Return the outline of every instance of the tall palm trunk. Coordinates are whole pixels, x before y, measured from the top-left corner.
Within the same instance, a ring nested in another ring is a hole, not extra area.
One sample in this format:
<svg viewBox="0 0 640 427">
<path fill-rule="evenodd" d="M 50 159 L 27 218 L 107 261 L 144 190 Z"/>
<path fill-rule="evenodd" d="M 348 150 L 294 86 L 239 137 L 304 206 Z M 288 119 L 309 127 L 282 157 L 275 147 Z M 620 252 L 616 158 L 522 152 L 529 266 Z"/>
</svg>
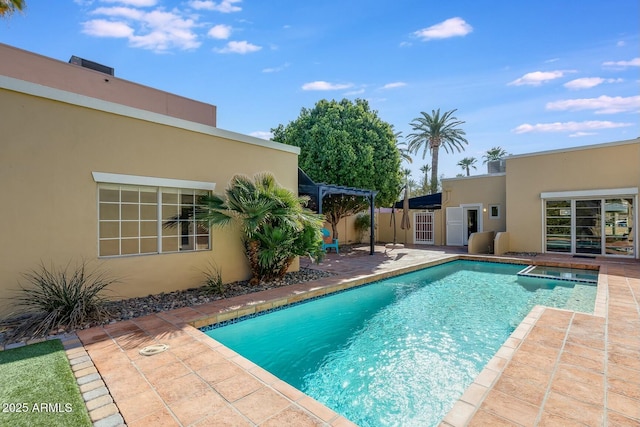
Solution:
<svg viewBox="0 0 640 427">
<path fill-rule="evenodd" d="M 438 177 L 437 173 L 438 173 L 439 150 L 440 144 L 435 142 L 432 145 L 432 157 L 431 180 L 431 194 L 435 194 L 437 192 L 438 184 Z"/>
</svg>

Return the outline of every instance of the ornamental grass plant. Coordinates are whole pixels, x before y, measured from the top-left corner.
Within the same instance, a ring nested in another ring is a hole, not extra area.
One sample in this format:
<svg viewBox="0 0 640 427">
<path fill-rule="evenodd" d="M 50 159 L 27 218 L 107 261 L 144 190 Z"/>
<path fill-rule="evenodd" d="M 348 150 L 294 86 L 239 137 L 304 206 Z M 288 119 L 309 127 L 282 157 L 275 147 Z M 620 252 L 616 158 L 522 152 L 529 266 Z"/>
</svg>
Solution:
<svg viewBox="0 0 640 427">
<path fill-rule="evenodd" d="M 107 318 L 109 313 L 105 307 L 106 298 L 103 292 L 117 280 L 109 277 L 103 272 L 89 268 L 84 261 L 73 267 L 69 264 L 62 268 L 53 266 L 46 268 L 43 263 L 37 268 L 23 275 L 26 284 L 20 283 L 18 295 L 11 299 L 16 311 L 0 323 L 0 329 L 6 329 L 5 340 L 17 341 L 23 338 L 43 337 L 62 330 L 75 330 L 94 322 L 99 322 Z"/>
</svg>

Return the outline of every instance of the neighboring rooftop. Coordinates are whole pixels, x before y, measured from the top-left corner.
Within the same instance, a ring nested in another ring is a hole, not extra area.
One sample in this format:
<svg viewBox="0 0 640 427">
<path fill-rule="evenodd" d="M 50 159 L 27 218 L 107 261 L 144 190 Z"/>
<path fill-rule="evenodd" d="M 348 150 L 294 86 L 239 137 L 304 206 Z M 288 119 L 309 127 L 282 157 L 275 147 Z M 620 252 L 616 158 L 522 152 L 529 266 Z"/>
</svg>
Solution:
<svg viewBox="0 0 640 427">
<path fill-rule="evenodd" d="M 0 74 L 9 77 L 85 96 L 161 114 L 180 119 L 215 127 L 217 107 L 213 105 L 180 96 L 118 78 L 109 73 L 113 68 L 77 57 L 72 57 L 69 63 L 50 58 L 0 43 Z M 92 63 L 99 67 L 95 67 L 91 67 Z"/>
<path fill-rule="evenodd" d="M 505 159 L 512 159 L 525 157 L 546 155 L 550 154 L 568 152 L 592 149 L 603 148 L 611 146 L 631 144 L 635 144 L 640 143 L 640 137 L 636 137 L 638 138 L 625 140 L 609 142 L 598 144 L 585 145 L 574 147 L 565 148 L 520 154 L 507 156 Z"/>
</svg>

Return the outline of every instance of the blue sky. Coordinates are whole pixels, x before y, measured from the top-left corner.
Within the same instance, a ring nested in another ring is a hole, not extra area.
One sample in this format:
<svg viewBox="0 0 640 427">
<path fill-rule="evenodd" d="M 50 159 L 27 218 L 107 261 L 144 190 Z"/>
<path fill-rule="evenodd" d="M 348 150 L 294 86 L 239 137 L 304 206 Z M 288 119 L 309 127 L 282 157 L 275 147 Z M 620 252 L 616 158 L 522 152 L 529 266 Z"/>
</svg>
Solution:
<svg viewBox="0 0 640 427">
<path fill-rule="evenodd" d="M 465 152 L 440 155 L 440 172 L 449 178 L 463 171 L 455 164 L 464 157 L 477 157 L 478 167 L 472 174 L 484 173 L 481 156 L 491 147 L 500 146 L 512 154 L 579 146 L 640 137 L 640 3 L 636 0 L 546 0 L 526 1 L 330 0 L 314 1 L 216 0 L 55 0 L 28 0 L 25 12 L 0 21 L 0 42 L 64 61 L 75 55 L 115 68 L 117 77 L 217 105 L 219 128 L 266 138 L 270 129 L 298 118 L 302 107 L 312 108 L 319 99 L 366 98 L 379 116 L 405 135 L 412 133 L 409 123 L 423 111 L 456 109 L 469 143 Z M 412 165 L 413 179 L 420 180 L 419 167 L 430 160 L 417 155 Z"/>
</svg>

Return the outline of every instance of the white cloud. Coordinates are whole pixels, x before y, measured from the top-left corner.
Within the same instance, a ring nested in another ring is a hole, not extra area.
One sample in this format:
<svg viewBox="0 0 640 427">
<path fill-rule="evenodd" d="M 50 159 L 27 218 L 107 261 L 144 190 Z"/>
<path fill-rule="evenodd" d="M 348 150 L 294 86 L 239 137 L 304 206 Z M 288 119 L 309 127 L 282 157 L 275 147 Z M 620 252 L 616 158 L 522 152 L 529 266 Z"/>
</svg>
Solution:
<svg viewBox="0 0 640 427">
<path fill-rule="evenodd" d="M 640 110 L 640 96 L 622 97 L 610 97 L 605 95 L 595 98 L 572 99 L 550 102 L 545 105 L 547 110 L 573 111 L 584 110 L 595 110 L 595 114 L 611 114 L 625 112 L 631 112 Z"/>
<path fill-rule="evenodd" d="M 109 3 L 118 3 L 136 7 L 147 7 L 154 6 L 157 4 L 157 0 L 101 0 L 102 2 Z"/>
<path fill-rule="evenodd" d="M 231 41 L 223 48 L 213 50 L 219 53 L 233 53 L 244 54 L 258 51 L 262 49 L 262 47 L 250 43 L 246 41 Z"/>
<path fill-rule="evenodd" d="M 231 26 L 219 24 L 221 25 L 216 25 L 211 28 L 208 32 L 207 35 L 210 37 L 217 39 L 228 39 L 230 36 L 232 28 L 230 27 Z"/>
<path fill-rule="evenodd" d="M 391 83 L 386 84 L 381 88 L 384 89 L 390 89 L 402 87 L 406 86 L 406 83 L 404 82 L 393 82 Z"/>
<path fill-rule="evenodd" d="M 575 122 L 570 122 L 541 123 L 533 125 L 529 124 L 522 124 L 511 131 L 518 134 L 535 132 L 538 133 L 569 132 L 574 132 L 574 133 L 600 129 L 608 129 L 633 126 L 633 123 L 626 123 L 606 121 L 591 121 Z"/>
<path fill-rule="evenodd" d="M 282 71 L 290 66 L 289 62 L 284 64 L 278 67 L 274 67 L 266 68 L 261 71 L 264 73 L 273 73 Z"/>
<path fill-rule="evenodd" d="M 267 140 L 272 140 L 270 139 L 274 136 L 273 135 L 271 132 L 267 131 L 254 131 L 256 132 L 252 132 L 248 135 L 255 137 Z"/>
<path fill-rule="evenodd" d="M 103 15 L 111 17 L 117 17 L 135 20 L 141 20 L 144 16 L 144 12 L 138 9 L 126 7 L 102 7 L 98 8 L 91 12 L 92 15 Z"/>
<path fill-rule="evenodd" d="M 312 82 L 303 84 L 302 89 L 306 91 L 321 91 L 336 90 L 340 90 L 349 88 L 353 86 L 352 84 L 339 84 L 331 83 L 324 81 L 316 81 Z"/>
<path fill-rule="evenodd" d="M 89 7 L 102 3 L 102 7 L 96 7 L 88 12 L 94 18 L 82 23 L 82 31 L 86 34 L 97 37 L 118 37 L 127 39 L 130 46 L 152 50 L 161 53 L 176 49 L 187 50 L 201 47 L 203 37 L 207 36 L 216 39 L 224 40 L 230 38 L 233 28 L 227 25 L 210 26 L 200 21 L 202 16 L 194 12 L 194 8 L 225 13 L 237 12 L 243 10 L 239 5 L 242 0 L 186 0 L 191 8 L 183 9 L 174 7 L 169 10 L 159 5 L 159 0 L 73 0 Z M 245 42 L 232 42 L 217 51 L 225 53 L 246 53 L 260 50 L 261 47 Z"/>
<path fill-rule="evenodd" d="M 537 71 L 528 73 L 517 79 L 507 84 L 510 85 L 518 86 L 525 85 L 529 85 L 538 86 L 549 81 L 557 79 L 563 77 L 567 73 L 571 73 L 576 72 L 573 70 L 557 70 L 553 71 Z"/>
<path fill-rule="evenodd" d="M 144 18 L 144 25 L 150 30 L 147 34 L 134 36 L 130 39 L 133 47 L 141 47 L 158 51 L 165 51 L 175 47 L 182 49 L 191 49 L 199 47 L 201 43 L 197 41 L 197 36 L 192 30 L 196 25 L 194 21 L 190 19 L 185 19 L 174 13 L 157 10 L 146 14 Z"/>
<path fill-rule="evenodd" d="M 459 36 L 464 36 L 473 31 L 473 28 L 461 18 L 455 17 L 429 27 L 414 32 L 413 35 L 425 41 L 436 39 L 442 39 Z"/>
<path fill-rule="evenodd" d="M 115 22 L 99 19 L 92 20 L 82 23 L 83 28 L 82 32 L 91 36 L 104 37 L 127 38 L 133 35 L 134 31 L 131 27 L 124 23 L 120 22 Z"/>
<path fill-rule="evenodd" d="M 618 41 L 616 45 L 618 47 L 622 47 L 626 45 L 625 41 Z"/>
<path fill-rule="evenodd" d="M 640 57 L 633 59 L 629 61 L 608 61 L 603 63 L 602 65 L 608 67 L 623 67 L 636 66 L 640 66 Z"/>
<path fill-rule="evenodd" d="M 98 19 L 91 20 L 83 23 L 83 33 L 98 37 L 118 37 L 127 38 L 131 46 L 162 52 L 175 48 L 182 49 L 195 49 L 201 45 L 194 30 L 198 24 L 192 19 L 187 19 L 181 16 L 178 11 L 166 12 L 160 9 L 149 11 L 125 7 L 101 7 L 92 11 L 91 15 L 100 15 L 112 18 L 112 20 Z"/>
<path fill-rule="evenodd" d="M 346 96 L 351 96 L 360 95 L 364 93 L 365 93 L 365 89 L 363 88 L 347 92 L 343 94 Z"/>
<path fill-rule="evenodd" d="M 596 135 L 598 134 L 595 132 L 585 132 L 581 131 L 569 135 L 569 137 L 579 137 Z"/>
<path fill-rule="evenodd" d="M 238 12 L 242 10 L 242 8 L 233 4 L 238 3 L 242 0 L 223 0 L 218 3 L 210 0 L 194 0 L 189 2 L 189 5 L 193 8 L 197 10 L 206 10 L 215 11 L 223 13 L 227 13 Z"/>
<path fill-rule="evenodd" d="M 616 79 L 610 78 L 611 79 L 606 79 L 598 77 L 586 77 L 572 80 L 564 84 L 566 88 L 574 90 L 585 89 L 591 88 L 599 85 L 603 83 L 618 83 L 624 80 L 620 78 Z"/>
</svg>

